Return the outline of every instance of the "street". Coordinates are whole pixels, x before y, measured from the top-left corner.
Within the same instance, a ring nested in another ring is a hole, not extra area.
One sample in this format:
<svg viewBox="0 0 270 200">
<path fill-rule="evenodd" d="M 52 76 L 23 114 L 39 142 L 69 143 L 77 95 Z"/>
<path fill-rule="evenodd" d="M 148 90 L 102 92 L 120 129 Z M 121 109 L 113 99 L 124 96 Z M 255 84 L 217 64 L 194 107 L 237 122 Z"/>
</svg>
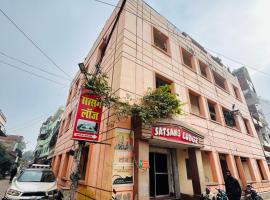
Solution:
<svg viewBox="0 0 270 200">
<path fill-rule="evenodd" d="M 7 178 L 4 180 L 0 180 L 0 199 L 2 199 L 3 198 L 6 191 L 9 185 L 9 181 Z"/>
</svg>

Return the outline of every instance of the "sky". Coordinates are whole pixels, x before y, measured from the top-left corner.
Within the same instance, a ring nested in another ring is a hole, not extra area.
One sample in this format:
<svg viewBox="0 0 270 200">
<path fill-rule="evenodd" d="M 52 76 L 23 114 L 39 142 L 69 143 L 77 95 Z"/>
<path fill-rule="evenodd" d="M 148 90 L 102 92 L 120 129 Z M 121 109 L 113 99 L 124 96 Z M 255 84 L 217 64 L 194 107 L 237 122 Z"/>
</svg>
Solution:
<svg viewBox="0 0 270 200">
<path fill-rule="evenodd" d="M 270 74 L 270 28 L 269 24 L 270 14 L 267 10 L 270 6 L 270 0 L 247 0 L 243 1 L 227 0 L 146 0 L 147 3 L 168 19 L 182 31 L 186 32 L 208 50 L 218 52 L 221 59 L 232 69 L 239 68 L 241 64 L 230 61 L 227 57 L 231 58 L 249 66 Z M 65 105 L 70 82 L 70 78 L 61 71 L 39 51 L 0 13 L 0 108 L 7 117 L 7 134 L 17 134 L 24 135 L 28 150 L 34 149 L 41 124 L 61 106 Z M 78 70 L 78 63 L 83 61 L 112 11 L 113 7 L 91 0 L 81 0 L 77 1 L 71 0 L 29 0 L 25 1 L 17 0 L 0 0 L 0 7 L 47 55 L 72 78 Z M 251 70 L 251 76 L 258 94 L 266 99 L 270 99 L 270 93 L 268 88 L 270 83 L 270 76 Z M 1 52 L 52 73 L 62 77 L 52 76 L 6 57 L 1 54 Z M 45 80 L 14 68 L 15 66 L 55 81 L 60 82 L 60 84 Z M 103 0 L 109 3 L 116 4 L 117 0 Z"/>
</svg>

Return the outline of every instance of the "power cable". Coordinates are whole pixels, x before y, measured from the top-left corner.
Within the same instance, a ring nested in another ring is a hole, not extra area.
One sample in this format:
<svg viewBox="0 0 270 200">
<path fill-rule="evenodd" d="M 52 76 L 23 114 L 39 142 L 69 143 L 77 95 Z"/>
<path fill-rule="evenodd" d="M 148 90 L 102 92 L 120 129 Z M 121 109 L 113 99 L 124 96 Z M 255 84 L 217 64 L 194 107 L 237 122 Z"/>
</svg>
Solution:
<svg viewBox="0 0 270 200">
<path fill-rule="evenodd" d="M 0 50 L 0 54 L 10 59 L 21 63 L 28 66 L 29 67 L 30 67 L 37 70 L 41 71 L 50 75 L 53 76 L 66 80 L 70 80 L 60 75 L 50 72 L 45 70 L 40 67 L 35 66 L 26 62 L 22 60 L 11 56 L 1 51 Z"/>
<path fill-rule="evenodd" d="M 19 67 L 9 63 L 5 62 L 1 60 L 0 59 L 0 63 L 5 64 L 5 65 L 19 70 L 32 75 L 38 77 L 42 79 L 44 79 L 48 81 L 52 82 L 56 84 L 68 87 L 68 86 L 64 84 L 51 79 L 47 78 L 43 76 L 32 72 Z"/>
<path fill-rule="evenodd" d="M 28 128 L 40 122 L 45 116 L 46 115 L 41 115 L 43 116 L 40 116 L 36 118 L 35 118 L 32 120 L 26 123 L 25 124 L 25 125 L 17 127 L 18 128 L 13 128 L 8 130 L 8 132 L 13 132 L 27 128 Z"/>
<path fill-rule="evenodd" d="M 72 77 L 67 73 L 58 65 L 57 65 L 55 61 L 42 50 L 30 37 L 30 36 L 25 33 L 15 22 L 13 19 L 11 19 L 0 7 L 0 12 L 14 25 L 17 29 L 18 30 L 29 40 L 32 44 L 33 45 L 50 61 L 53 65 L 61 71 L 68 77 L 72 79 Z"/>
<path fill-rule="evenodd" d="M 154 26 L 156 26 L 160 27 L 165 30 L 169 32 L 170 34 L 175 35 L 179 37 L 180 37 L 186 41 L 190 42 L 192 42 L 183 36 L 174 32 L 173 32 L 158 24 L 156 24 L 140 16 L 139 16 L 131 11 L 124 8 L 125 11 L 147 22 Z M 258 72 L 263 74 L 267 76 L 270 76 L 270 74 L 252 67 L 234 59 L 217 52 L 217 51 L 212 50 L 208 48 L 204 47 L 206 49 L 212 52 L 222 56 L 227 59 L 233 62 L 244 66 Z M 92 0 L 94 1 L 118 8 L 120 7 L 118 6 L 113 4 L 100 0 Z M 175 38 L 175 39 L 179 40 L 176 38 Z"/>
</svg>

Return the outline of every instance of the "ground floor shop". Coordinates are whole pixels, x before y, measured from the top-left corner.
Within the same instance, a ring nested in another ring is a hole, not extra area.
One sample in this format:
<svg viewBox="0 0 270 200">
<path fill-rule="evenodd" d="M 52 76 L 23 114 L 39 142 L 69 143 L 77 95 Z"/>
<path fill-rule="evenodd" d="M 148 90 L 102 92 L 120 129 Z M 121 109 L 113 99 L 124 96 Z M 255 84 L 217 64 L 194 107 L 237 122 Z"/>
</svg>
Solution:
<svg viewBox="0 0 270 200">
<path fill-rule="evenodd" d="M 110 199 L 117 196 L 117 200 L 126 200 L 171 199 L 187 199 L 199 197 L 206 187 L 210 187 L 213 191 L 217 188 L 224 188 L 224 180 L 226 177 L 226 171 L 230 170 L 231 174 L 238 179 L 244 189 L 248 183 L 252 184 L 259 192 L 266 194 L 270 189 L 270 178 L 269 169 L 267 163 L 263 157 L 249 156 L 234 153 L 228 150 L 220 151 L 213 147 L 207 149 L 204 144 L 205 139 L 202 133 L 187 125 L 177 121 L 162 122 L 146 127 L 137 126 L 133 132 L 126 127 L 112 129 L 109 133 L 112 139 L 108 143 L 109 139 L 103 144 L 87 144 L 83 150 L 82 155 L 79 185 L 77 191 L 77 199 Z M 66 189 L 70 186 L 70 173 L 72 169 L 73 157 L 68 154 L 69 149 L 67 148 L 65 153 L 55 155 L 53 163 L 54 170 L 59 179 L 59 186 Z"/>
</svg>

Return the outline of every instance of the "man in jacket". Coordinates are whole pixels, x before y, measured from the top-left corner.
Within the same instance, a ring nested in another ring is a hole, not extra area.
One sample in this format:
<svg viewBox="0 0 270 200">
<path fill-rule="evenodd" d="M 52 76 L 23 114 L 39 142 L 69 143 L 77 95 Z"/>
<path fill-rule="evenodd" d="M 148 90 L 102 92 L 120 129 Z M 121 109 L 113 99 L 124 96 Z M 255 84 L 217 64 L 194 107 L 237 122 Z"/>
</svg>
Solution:
<svg viewBox="0 0 270 200">
<path fill-rule="evenodd" d="M 242 191 L 239 183 L 238 180 L 231 175 L 230 171 L 227 171 L 226 174 L 227 176 L 225 182 L 225 186 L 228 198 L 230 199 L 228 200 L 240 200 L 241 196 L 241 193 Z"/>
</svg>

